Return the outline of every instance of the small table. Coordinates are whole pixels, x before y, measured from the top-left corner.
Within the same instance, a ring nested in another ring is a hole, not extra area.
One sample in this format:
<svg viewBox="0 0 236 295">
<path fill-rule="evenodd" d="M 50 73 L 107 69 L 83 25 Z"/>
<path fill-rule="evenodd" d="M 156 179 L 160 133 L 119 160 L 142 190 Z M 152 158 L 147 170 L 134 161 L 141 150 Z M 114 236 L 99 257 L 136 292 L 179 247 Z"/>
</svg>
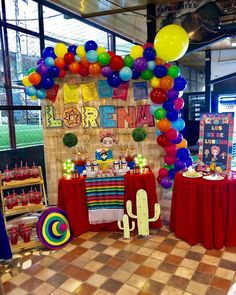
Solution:
<svg viewBox="0 0 236 295">
<path fill-rule="evenodd" d="M 236 246 L 236 179 L 227 179 L 216 181 L 211 181 L 200 178 L 193 179 L 184 177 L 181 173 L 177 173 L 175 177 L 173 190 L 170 223 L 170 229 L 175 232 L 176 236 L 186 241 L 191 245 L 202 243 L 205 248 L 210 249 L 220 249 L 225 246 Z"/>
<path fill-rule="evenodd" d="M 58 191 L 58 207 L 62 209 L 67 213 L 71 228 L 74 236 L 77 236 L 85 232 L 90 231 L 118 231 L 120 230 L 117 225 L 117 221 L 108 223 L 96 224 L 89 224 L 88 217 L 88 210 L 86 204 L 86 194 L 85 179 L 81 178 L 69 179 L 61 178 L 59 182 Z M 127 173 L 124 177 L 125 188 L 124 193 L 124 204 L 125 204 L 127 200 L 131 200 L 133 204 L 133 211 L 136 215 L 136 192 L 140 189 L 146 190 L 148 197 L 149 216 L 152 217 L 154 216 L 154 206 L 157 201 L 156 186 L 156 180 L 154 175 L 151 171 L 143 174 L 133 174 Z M 150 228 L 161 228 L 161 222 L 160 218 L 154 222 L 150 222 Z M 124 207 L 126 213 L 126 209 L 124 205 Z"/>
</svg>

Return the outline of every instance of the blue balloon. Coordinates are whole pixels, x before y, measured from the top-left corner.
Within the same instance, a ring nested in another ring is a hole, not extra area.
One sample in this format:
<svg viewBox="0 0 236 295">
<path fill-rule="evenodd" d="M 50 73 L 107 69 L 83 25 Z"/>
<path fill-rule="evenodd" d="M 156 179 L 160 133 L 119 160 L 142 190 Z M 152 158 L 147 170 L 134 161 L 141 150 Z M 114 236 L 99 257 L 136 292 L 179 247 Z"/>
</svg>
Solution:
<svg viewBox="0 0 236 295">
<path fill-rule="evenodd" d="M 54 83 L 54 79 L 51 77 L 47 75 L 46 76 L 42 76 L 41 82 L 40 83 L 42 88 L 47 89 L 51 89 L 53 87 Z"/>
<path fill-rule="evenodd" d="M 174 87 L 173 87 L 175 90 L 180 91 L 184 90 L 187 85 L 187 83 L 185 79 L 182 77 L 180 76 L 174 79 Z"/>
<path fill-rule="evenodd" d="M 162 134 L 162 132 L 158 129 L 156 129 L 155 132 L 156 136 L 158 136 Z"/>
<path fill-rule="evenodd" d="M 119 76 L 122 81 L 129 81 L 132 77 L 132 73 L 133 75 L 131 68 L 130 68 L 126 66 L 122 68 L 119 72 Z"/>
<path fill-rule="evenodd" d="M 37 98 L 42 99 L 44 99 L 46 96 L 46 91 L 44 89 L 40 89 L 36 91 L 36 94 Z"/>
<path fill-rule="evenodd" d="M 163 103 L 163 108 L 167 111 L 172 111 L 174 108 L 174 104 L 170 101 L 168 100 Z"/>
<path fill-rule="evenodd" d="M 155 112 L 155 111 L 163 105 L 160 104 L 154 104 L 150 105 L 150 112 L 153 116 Z"/>
<path fill-rule="evenodd" d="M 52 57 L 46 57 L 45 60 L 45 64 L 47 67 L 54 66 L 55 61 L 54 60 Z"/>
<path fill-rule="evenodd" d="M 113 74 L 107 78 L 107 83 L 108 81 L 109 86 L 114 87 L 118 87 L 121 83 L 122 82 L 119 76 L 119 72 L 113 72 Z"/>
<path fill-rule="evenodd" d="M 70 45 L 68 48 L 68 52 L 70 52 L 74 54 L 75 56 L 76 54 L 76 50 L 77 46 L 75 45 Z"/>
<path fill-rule="evenodd" d="M 177 129 L 175 130 L 179 131 L 183 130 L 185 126 L 185 122 L 184 121 L 182 118 L 178 118 L 176 121 L 172 122 L 172 128 Z"/>
<path fill-rule="evenodd" d="M 172 122 L 177 120 L 180 116 L 180 112 L 173 109 L 173 110 L 167 112 L 166 114 L 166 118 L 170 121 Z M 173 125 L 172 126 L 173 128 Z"/>
<path fill-rule="evenodd" d="M 36 88 L 33 86 L 28 86 L 30 87 L 25 87 L 25 93 L 30 96 L 34 96 L 36 93 Z"/>
<path fill-rule="evenodd" d="M 157 65 L 154 69 L 154 73 L 153 71 L 154 76 L 159 77 L 157 78 L 161 78 L 167 75 L 167 68 L 163 65 Z"/>
<path fill-rule="evenodd" d="M 52 47 L 47 47 L 43 49 L 42 56 L 43 58 L 50 57 L 54 58 L 55 60 L 56 56 L 54 52 L 54 48 Z"/>
<path fill-rule="evenodd" d="M 190 157 L 186 159 L 185 162 L 187 167 L 192 166 L 193 162 L 192 158 Z"/>
<path fill-rule="evenodd" d="M 151 47 L 146 47 L 148 48 L 145 48 L 143 52 L 143 56 L 146 60 L 147 61 L 151 61 L 155 60 L 156 54 L 156 53 L 155 49 Z"/>
<path fill-rule="evenodd" d="M 183 139 L 183 135 L 179 132 L 176 139 L 171 141 L 171 142 L 175 144 L 179 144 L 182 140 Z M 173 122 L 172 124 L 172 129 L 173 127 Z"/>
<path fill-rule="evenodd" d="M 59 68 L 55 66 L 50 66 L 48 70 L 50 75 L 54 78 L 58 77 L 60 73 L 60 72 Z"/>
<path fill-rule="evenodd" d="M 133 69 L 132 67 L 132 79 L 135 80 L 139 79 L 141 74 L 140 72 L 135 71 L 134 67 Z"/>
<path fill-rule="evenodd" d="M 168 175 L 170 179 L 174 179 L 175 175 L 177 171 L 175 169 L 171 169 L 168 171 Z"/>
<path fill-rule="evenodd" d="M 156 65 L 155 61 L 149 61 L 147 64 L 147 69 L 151 71 L 153 71 Z"/>
<path fill-rule="evenodd" d="M 91 63 L 95 63 L 97 61 L 98 57 L 98 55 L 96 51 L 94 50 L 89 50 L 86 54 L 86 59 Z"/>
<path fill-rule="evenodd" d="M 176 155 L 179 160 L 186 161 L 190 156 L 190 151 L 186 148 L 179 148 L 176 154 Z"/>
<path fill-rule="evenodd" d="M 91 50 L 96 50 L 98 46 L 95 41 L 91 40 L 90 40 L 86 42 L 84 46 L 85 47 L 85 51 L 87 52 Z"/>
<path fill-rule="evenodd" d="M 179 94 L 179 92 L 175 89 L 172 88 L 172 89 L 167 92 L 167 93 L 169 100 L 173 102 L 174 100 L 178 98 Z"/>
</svg>

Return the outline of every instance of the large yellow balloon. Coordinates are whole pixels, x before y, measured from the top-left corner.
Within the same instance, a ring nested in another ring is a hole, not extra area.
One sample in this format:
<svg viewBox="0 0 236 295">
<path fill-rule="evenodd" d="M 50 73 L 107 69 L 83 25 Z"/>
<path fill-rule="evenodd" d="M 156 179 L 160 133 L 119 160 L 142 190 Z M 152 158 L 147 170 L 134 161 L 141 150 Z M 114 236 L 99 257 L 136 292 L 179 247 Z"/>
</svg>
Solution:
<svg viewBox="0 0 236 295">
<path fill-rule="evenodd" d="M 134 59 L 138 58 L 143 56 L 143 52 L 144 50 L 142 46 L 138 45 L 134 45 L 131 49 L 130 52 L 130 56 Z"/>
<path fill-rule="evenodd" d="M 32 86 L 32 84 L 29 80 L 29 77 L 28 76 L 24 76 L 22 79 L 22 83 L 25 87 Z"/>
<path fill-rule="evenodd" d="M 68 51 L 67 46 L 63 43 L 57 43 L 54 48 L 54 51 L 57 57 L 64 58 L 64 56 L 67 52 Z"/>
<path fill-rule="evenodd" d="M 86 52 L 84 46 L 83 45 L 79 45 L 76 49 L 76 52 L 79 57 L 81 57 L 81 58 L 86 56 Z"/>
<path fill-rule="evenodd" d="M 189 43 L 189 39 L 186 31 L 181 27 L 178 25 L 172 24 L 164 27 L 158 32 L 155 38 L 154 42 L 154 46 L 158 57 L 166 61 L 174 61 L 180 59 L 186 52 L 188 48 Z"/>
<path fill-rule="evenodd" d="M 106 52 L 106 49 L 103 47 L 98 47 L 96 51 L 98 55 L 103 52 Z"/>
</svg>

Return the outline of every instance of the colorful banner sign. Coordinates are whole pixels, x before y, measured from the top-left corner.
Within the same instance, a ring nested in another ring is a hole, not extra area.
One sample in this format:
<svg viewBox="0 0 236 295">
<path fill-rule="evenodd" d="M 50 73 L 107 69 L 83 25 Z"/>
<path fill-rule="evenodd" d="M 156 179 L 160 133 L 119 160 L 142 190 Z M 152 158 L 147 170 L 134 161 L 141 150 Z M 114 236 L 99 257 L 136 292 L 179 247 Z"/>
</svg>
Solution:
<svg viewBox="0 0 236 295">
<path fill-rule="evenodd" d="M 108 84 L 107 80 L 98 80 L 98 90 L 99 98 L 112 98 L 113 90 L 113 88 Z"/>
<path fill-rule="evenodd" d="M 200 128 L 199 151 L 199 158 L 206 166 L 210 166 L 211 162 L 214 161 L 217 167 L 221 167 L 220 168 L 225 171 L 231 171 L 232 151 L 233 127 L 233 113 L 222 113 L 216 114 L 212 113 L 210 114 L 203 114 L 200 123 Z"/>
<path fill-rule="evenodd" d="M 78 104 L 79 99 L 78 86 L 74 84 L 72 84 L 64 83 L 63 87 L 64 95 L 64 104 L 73 103 Z"/>
<path fill-rule="evenodd" d="M 113 97 L 111 98 L 116 99 L 127 100 L 128 95 L 129 83 L 130 82 L 125 82 L 121 83 L 119 87 L 114 88 L 113 93 Z"/>
<path fill-rule="evenodd" d="M 148 94 L 147 83 L 145 82 L 135 82 L 137 83 L 133 83 L 133 92 L 134 100 L 147 99 L 148 99 Z"/>
</svg>

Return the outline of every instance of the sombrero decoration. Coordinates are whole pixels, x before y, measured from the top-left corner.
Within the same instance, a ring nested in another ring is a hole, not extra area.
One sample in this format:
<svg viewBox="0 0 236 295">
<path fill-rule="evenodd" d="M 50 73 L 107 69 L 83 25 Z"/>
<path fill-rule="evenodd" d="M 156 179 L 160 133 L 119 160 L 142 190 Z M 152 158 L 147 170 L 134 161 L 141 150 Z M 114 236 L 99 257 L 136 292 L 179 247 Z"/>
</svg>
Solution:
<svg viewBox="0 0 236 295">
<path fill-rule="evenodd" d="M 36 229 L 38 237 L 41 243 L 46 247 L 52 249 L 56 249 L 60 248 L 64 246 L 69 242 L 71 241 L 72 237 L 72 232 L 71 234 L 69 223 L 67 219 L 66 213 L 62 210 L 58 208 L 49 208 L 42 213 L 36 225 Z"/>
</svg>

